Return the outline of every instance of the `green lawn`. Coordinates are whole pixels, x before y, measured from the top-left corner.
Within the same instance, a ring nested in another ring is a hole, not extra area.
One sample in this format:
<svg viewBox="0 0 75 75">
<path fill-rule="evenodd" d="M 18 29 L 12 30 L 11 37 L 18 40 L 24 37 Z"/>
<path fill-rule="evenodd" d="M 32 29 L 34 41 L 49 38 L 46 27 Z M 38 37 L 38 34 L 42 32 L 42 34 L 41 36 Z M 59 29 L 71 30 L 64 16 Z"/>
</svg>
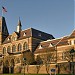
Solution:
<svg viewBox="0 0 75 75">
<path fill-rule="evenodd" d="M 25 75 L 23 74 L 0 74 L 1 75 Z M 48 74 L 24 74 L 27 75 L 50 75 Z M 59 75 L 72 75 L 70 74 L 56 74 Z"/>
<path fill-rule="evenodd" d="M 0 74 L 1 75 L 25 75 L 23 74 Z M 50 75 L 48 74 L 24 74 L 27 75 Z"/>
</svg>

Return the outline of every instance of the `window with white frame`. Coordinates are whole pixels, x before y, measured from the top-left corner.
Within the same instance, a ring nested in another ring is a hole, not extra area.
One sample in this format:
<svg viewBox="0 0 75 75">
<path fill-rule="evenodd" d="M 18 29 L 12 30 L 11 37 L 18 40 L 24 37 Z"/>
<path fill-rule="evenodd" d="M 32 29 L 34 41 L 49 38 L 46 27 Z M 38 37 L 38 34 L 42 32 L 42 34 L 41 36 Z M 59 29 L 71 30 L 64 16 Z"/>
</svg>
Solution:
<svg viewBox="0 0 75 75">
<path fill-rule="evenodd" d="M 26 33 L 24 32 L 23 36 L 26 36 Z"/>
<path fill-rule="evenodd" d="M 10 46 L 7 47 L 7 52 L 11 52 Z"/>
<path fill-rule="evenodd" d="M 22 50 L 22 46 L 19 42 L 18 47 L 18 51 L 21 51 Z"/>
<path fill-rule="evenodd" d="M 39 49 L 42 49 L 43 48 L 41 44 L 39 47 Z"/>
<path fill-rule="evenodd" d="M 14 44 L 12 47 L 12 52 L 16 52 L 16 46 Z"/>
<path fill-rule="evenodd" d="M 23 50 L 28 50 L 28 44 L 25 42 L 23 45 Z"/>
<path fill-rule="evenodd" d="M 6 54 L 6 48 L 4 46 L 3 50 L 3 54 Z"/>
</svg>

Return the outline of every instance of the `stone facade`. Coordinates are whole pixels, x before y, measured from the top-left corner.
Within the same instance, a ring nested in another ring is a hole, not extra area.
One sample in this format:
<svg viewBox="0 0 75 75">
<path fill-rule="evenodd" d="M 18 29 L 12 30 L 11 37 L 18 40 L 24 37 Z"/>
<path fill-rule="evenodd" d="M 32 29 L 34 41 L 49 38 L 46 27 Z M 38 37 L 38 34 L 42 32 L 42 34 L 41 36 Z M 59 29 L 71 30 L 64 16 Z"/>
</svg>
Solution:
<svg viewBox="0 0 75 75">
<path fill-rule="evenodd" d="M 10 35 L 9 34 L 7 27 L 6 22 L 4 17 L 1 17 L 0 20 L 0 73 L 25 73 L 23 72 L 28 73 L 50 73 L 51 68 L 52 69 L 56 69 L 56 73 L 63 73 L 61 74 L 66 73 L 64 74 L 72 73 L 74 72 L 75 74 L 75 49 L 74 51 L 75 47 L 75 30 L 68 36 L 67 36 L 60 38 L 56 39 L 50 34 L 37 30 L 33 28 L 29 28 L 25 30 L 22 30 L 21 26 L 22 27 L 20 19 L 19 19 L 17 27 L 17 30 Z"/>
<path fill-rule="evenodd" d="M 9 35 L 5 19 L 4 17 L 0 17 L 0 72 L 3 73 L 15 73 L 15 67 L 20 66 L 20 67 L 23 66 L 25 61 L 23 59 L 25 58 L 26 59 L 26 63 L 27 65 L 32 64 L 34 63 L 32 62 L 35 62 L 34 56 L 34 52 L 41 41 L 44 41 L 50 39 L 54 39 L 54 37 L 50 34 L 48 34 L 44 32 L 37 30 L 33 28 L 25 29 L 27 30 L 22 30 L 21 26 L 22 27 L 20 19 L 19 19 L 17 27 L 17 30 L 10 35 Z"/>
</svg>

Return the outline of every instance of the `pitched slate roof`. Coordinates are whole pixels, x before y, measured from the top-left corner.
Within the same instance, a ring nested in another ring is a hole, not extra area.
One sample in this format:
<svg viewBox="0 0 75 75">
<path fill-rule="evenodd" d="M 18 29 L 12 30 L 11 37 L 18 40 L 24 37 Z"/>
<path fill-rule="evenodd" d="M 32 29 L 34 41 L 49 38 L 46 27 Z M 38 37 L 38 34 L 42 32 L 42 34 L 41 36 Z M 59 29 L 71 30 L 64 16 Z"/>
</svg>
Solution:
<svg viewBox="0 0 75 75">
<path fill-rule="evenodd" d="M 53 35 L 40 31 L 33 28 L 31 28 L 32 32 L 32 36 L 39 39 L 43 40 L 54 39 Z"/>
<path fill-rule="evenodd" d="M 11 41 L 11 35 L 10 35 L 4 40 L 3 44 L 8 43 L 12 42 Z M 9 38 L 9 42 L 8 40 Z"/>
<path fill-rule="evenodd" d="M 18 39 L 24 39 L 28 37 L 31 37 L 32 35 L 30 27 L 29 29 L 24 30 L 20 32 L 20 35 Z"/>
<path fill-rule="evenodd" d="M 52 47 L 55 48 L 53 47 L 58 46 L 69 45 L 68 42 L 68 36 L 65 36 L 65 37 L 57 39 L 49 40 L 41 42 L 40 43 L 36 50 L 35 49 L 35 53 L 40 52 L 47 48 L 50 48 L 51 51 Z M 41 48 L 39 47 L 42 46 Z M 50 45 L 51 43 L 51 47 Z"/>
<path fill-rule="evenodd" d="M 54 37 L 50 34 L 37 30 L 33 28 L 29 28 L 29 29 L 24 30 L 20 32 L 20 33 L 19 35 L 16 31 L 15 33 L 16 33 L 18 37 L 17 40 L 21 40 L 27 38 L 28 37 L 32 37 L 43 40 L 54 39 Z M 13 35 L 9 35 L 4 41 L 3 43 L 6 43 L 11 42 L 11 36 Z M 6 40 L 10 37 L 10 41 Z"/>
</svg>

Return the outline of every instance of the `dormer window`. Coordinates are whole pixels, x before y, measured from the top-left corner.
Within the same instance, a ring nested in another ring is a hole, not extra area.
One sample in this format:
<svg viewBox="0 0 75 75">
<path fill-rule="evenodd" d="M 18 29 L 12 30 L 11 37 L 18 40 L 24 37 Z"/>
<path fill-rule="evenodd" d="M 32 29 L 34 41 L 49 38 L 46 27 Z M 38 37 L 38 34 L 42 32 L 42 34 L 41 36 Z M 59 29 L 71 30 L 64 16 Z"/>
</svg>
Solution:
<svg viewBox="0 0 75 75">
<path fill-rule="evenodd" d="M 8 42 L 10 39 L 11 38 L 8 38 Z"/>
<path fill-rule="evenodd" d="M 24 33 L 23 36 L 26 36 L 26 33 Z"/>
<path fill-rule="evenodd" d="M 42 49 L 42 45 L 41 46 L 40 44 L 39 49 Z"/>
<path fill-rule="evenodd" d="M 50 43 L 49 47 L 53 47 L 53 45 L 54 44 Z"/>
<path fill-rule="evenodd" d="M 18 38 L 18 33 L 16 32 L 14 32 L 11 37 L 11 41 L 16 41 Z"/>
</svg>

